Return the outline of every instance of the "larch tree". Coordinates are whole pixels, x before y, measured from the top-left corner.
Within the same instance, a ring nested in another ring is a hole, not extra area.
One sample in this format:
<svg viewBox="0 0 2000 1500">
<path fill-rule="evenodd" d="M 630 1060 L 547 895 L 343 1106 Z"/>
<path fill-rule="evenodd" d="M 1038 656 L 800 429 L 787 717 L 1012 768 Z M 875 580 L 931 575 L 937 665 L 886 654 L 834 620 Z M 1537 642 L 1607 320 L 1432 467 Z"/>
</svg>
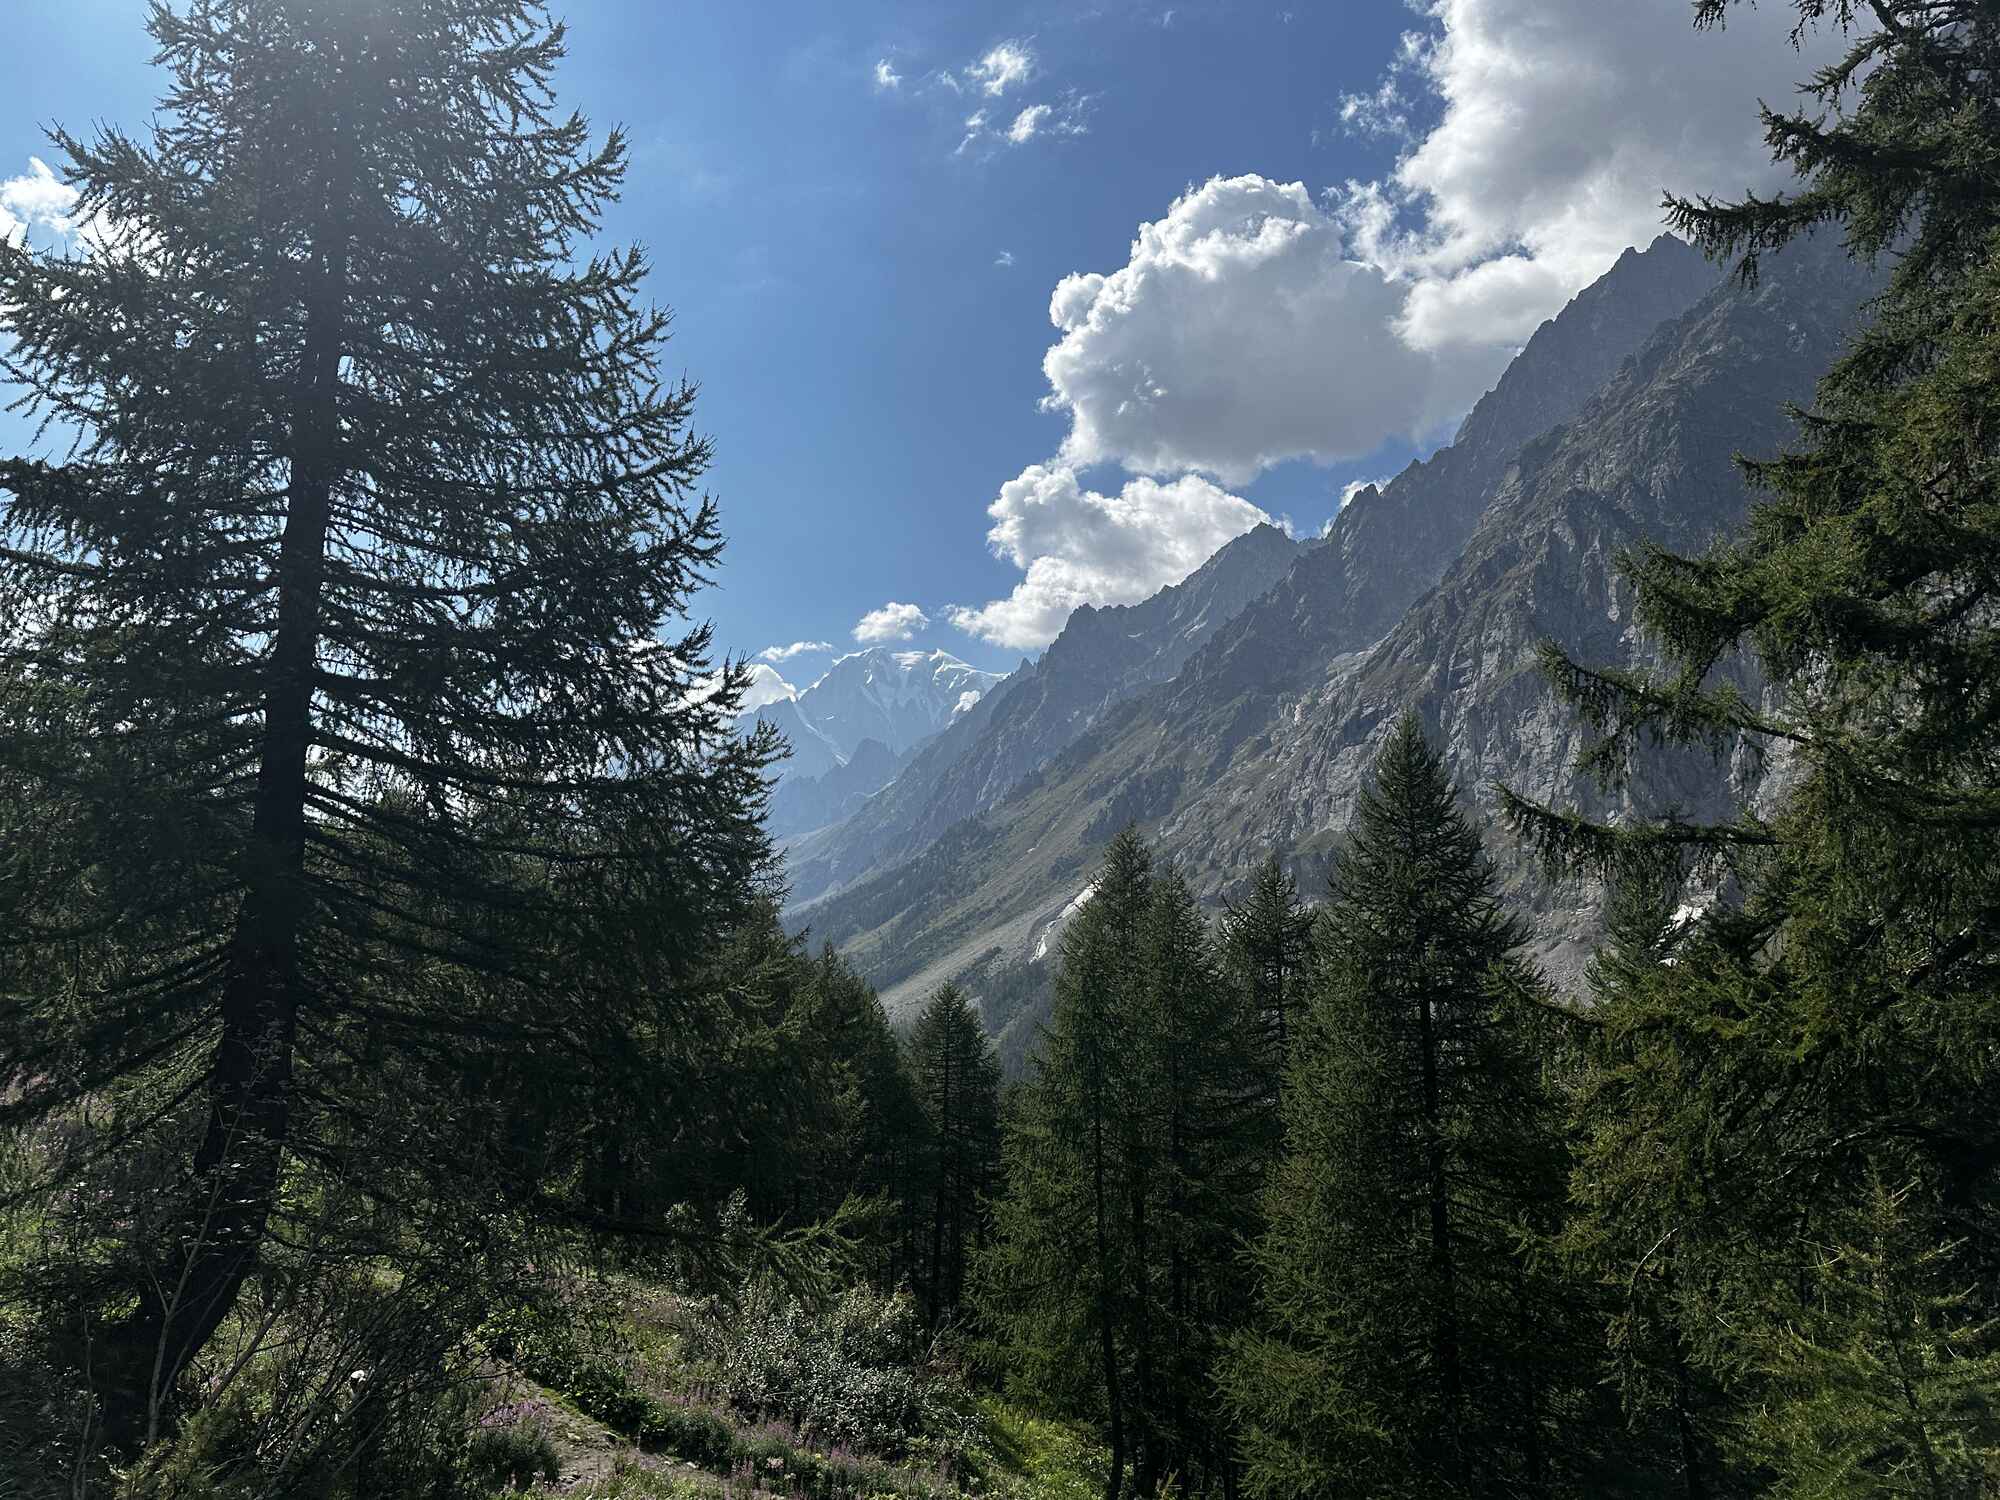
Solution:
<svg viewBox="0 0 2000 1500">
<path fill-rule="evenodd" d="M 571 1089 L 642 1137 L 662 1043 L 678 1036 L 677 983 L 710 933 L 743 909 L 767 851 L 757 822 L 770 743 L 732 737 L 742 673 L 712 663 L 709 631 L 684 613 L 719 551 L 718 513 L 695 489 L 711 451 L 689 428 L 694 391 L 662 376 L 667 316 L 646 303 L 640 251 L 591 252 L 586 241 L 623 180 L 625 143 L 556 110 L 549 85 L 564 39 L 533 0 L 154 0 L 148 22 L 170 85 L 146 132 L 56 133 L 88 232 L 71 254 L 0 243 L 0 358 L 61 455 L 0 462 L 0 776 L 29 793 L 47 839 L 7 841 L 0 936 L 0 1120 L 43 1121 L 95 1097 L 139 1097 L 99 1154 L 178 1161 L 163 1188 L 173 1207 L 143 1263 L 111 1268 L 93 1306 L 114 1319 L 97 1353 L 114 1422 L 130 1437 L 210 1339 L 266 1250 L 294 1168 L 362 1182 L 395 1156 L 449 1197 L 455 1171 L 414 1142 L 371 1137 L 371 1087 L 443 1080 L 467 1050 L 519 1058 Z M 618 1229 L 607 1207 L 502 1176 L 482 1214 L 563 1215 Z"/>
<path fill-rule="evenodd" d="M 911 1031 L 908 1048 L 917 1096 L 926 1121 L 925 1158 L 916 1175 L 926 1208 L 917 1218 L 927 1315 L 935 1322 L 956 1316 L 965 1297 L 967 1262 L 984 1239 L 985 1199 L 996 1179 L 1000 1143 L 999 1063 L 974 1003 L 953 984 L 945 984 L 930 998 Z"/>
<path fill-rule="evenodd" d="M 1663 739 L 1730 751 L 1746 746 L 1785 763 L 1782 794 L 1715 827 L 1670 815 L 1613 828 L 1516 797 L 1512 813 L 1558 868 L 1645 875 L 1697 865 L 1713 897 L 1672 958 L 1615 976 L 1620 1045 L 1595 1082 L 1584 1229 L 1624 1251 L 1626 1276 L 1649 1275 L 1668 1251 L 1690 1359 L 1729 1390 L 1739 1426 L 1794 1401 L 1800 1387 L 1773 1378 L 1773 1355 L 1794 1315 L 1770 1291 L 1858 1273 L 1877 1252 L 1863 1232 L 1875 1194 L 1893 1196 L 1899 1259 L 1881 1273 L 1927 1269 L 1895 1305 L 1940 1347 L 2000 1314 L 2000 1094 L 1993 1087 L 2000 1042 L 2000 641 L 2000 439 L 2000 12 L 1986 0 L 1796 0 L 1799 27 L 1843 31 L 1846 55 L 1814 76 L 1806 110 L 1763 114 L 1772 154 L 1797 173 L 1792 189 L 1766 199 L 1667 201 L 1673 224 L 1753 278 L 1760 260 L 1808 232 L 1841 233 L 1855 256 L 1888 263 L 1886 287 L 1848 351 L 1822 381 L 1792 451 L 1743 465 L 1759 499 L 1743 531 L 1695 558 L 1642 549 L 1626 561 L 1660 666 L 1620 672 L 1546 653 L 1546 668 L 1598 735 L 1586 763 L 1615 780 L 1634 744 Z M 1815 1319 L 1815 1347 L 1882 1348 L 1884 1301 L 1847 1295 L 1848 1336 Z M 1761 1449 L 1765 1483 L 1804 1493 L 1816 1470 L 1803 1442 Z M 1946 1380 L 1929 1385 L 1932 1420 L 1979 1422 L 1984 1397 Z M 1728 689 L 1717 668 L 1751 655 L 1775 691 L 1761 702 Z M 1943 1494 L 1919 1464 L 1897 1470 L 1905 1493 Z M 1732 0 L 1699 0 L 1697 23 L 1721 28 Z"/>
<path fill-rule="evenodd" d="M 1139 1392 L 1150 1384 L 1139 1360 L 1150 1351 L 1132 1329 L 1141 1274 L 1131 1232 L 1134 1172 L 1131 1068 L 1134 1026 L 1147 976 L 1147 920 L 1155 878 L 1149 853 L 1135 831 L 1128 829 L 1112 839 L 1091 887 L 1091 897 L 1062 933 L 1053 1012 L 1003 1147 L 1006 1191 L 995 1206 L 994 1240 L 979 1269 L 979 1308 L 1013 1385 L 1026 1394 L 1105 1425 L 1110 1449 L 1106 1500 L 1118 1500 L 1138 1429 Z"/>
<path fill-rule="evenodd" d="M 1491 867 L 1442 764 L 1409 714 L 1393 730 L 1358 805 L 1350 844 L 1335 868 L 1318 929 L 1318 979 L 1294 1040 L 1284 1102 L 1285 1145 L 1264 1197 L 1265 1230 L 1253 1253 L 1260 1307 L 1255 1328 L 1235 1338 L 1222 1382 L 1239 1428 L 1249 1490 L 1267 1496 L 1439 1496 L 1545 1492 L 1555 1478 L 1550 1439 L 1561 1418 L 1548 1369 L 1555 1298 L 1519 1252 L 1519 1236 L 1560 1202 L 1562 1173 L 1535 1063 L 1492 993 L 1521 935 L 1500 908 Z"/>
<path fill-rule="evenodd" d="M 1149 1496 L 1170 1476 L 1183 1494 L 1201 1493 L 1233 1476 L 1231 1447 L 1213 1383 L 1222 1340 L 1249 1312 L 1236 1263 L 1241 1237 L 1254 1230 L 1264 1162 L 1261 1012 L 1222 976 L 1208 924 L 1184 877 L 1169 868 L 1156 876 L 1146 927 L 1146 976 L 1129 1036 L 1130 1117 L 1135 1159 L 1146 1167 L 1127 1176 L 1132 1202 L 1134 1343 L 1144 1337 L 1146 1386 L 1135 1391 L 1135 1490 Z"/>
<path fill-rule="evenodd" d="M 1296 881 L 1272 855 L 1259 866 L 1247 897 L 1224 917 L 1221 945 L 1223 973 L 1239 991 L 1255 1017 L 1261 1054 L 1265 1122 L 1269 1148 L 1274 1151 L 1280 1129 L 1279 1114 L 1287 1055 L 1309 975 L 1314 915 L 1300 900 Z"/>
</svg>

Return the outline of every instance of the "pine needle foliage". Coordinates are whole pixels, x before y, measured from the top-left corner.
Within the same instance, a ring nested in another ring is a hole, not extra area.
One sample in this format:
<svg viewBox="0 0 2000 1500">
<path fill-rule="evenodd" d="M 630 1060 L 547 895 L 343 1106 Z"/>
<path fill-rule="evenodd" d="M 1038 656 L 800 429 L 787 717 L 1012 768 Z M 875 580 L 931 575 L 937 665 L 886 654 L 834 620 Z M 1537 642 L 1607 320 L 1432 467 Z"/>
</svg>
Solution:
<svg viewBox="0 0 2000 1500">
<path fill-rule="evenodd" d="M 625 143 L 557 110 L 549 87 L 564 35 L 531 0 L 155 0 L 147 14 L 169 86 L 146 132 L 57 133 L 88 231 L 68 254 L 0 244 L 4 369 L 60 454 L 0 462 L 0 769 L 16 816 L 49 831 L 0 854 L 0 1053 L 9 1060 L 0 1124 L 43 1120 L 116 1088 L 143 1098 L 105 1152 L 164 1151 L 177 1212 L 146 1265 L 129 1268 L 136 1306 L 112 1330 L 115 1409 L 171 1383 L 214 1332 L 266 1244 L 287 1176 L 298 1167 L 366 1181 L 373 1092 L 456 1072 L 467 1055 L 533 1056 L 549 1085 L 621 1102 L 605 1113 L 641 1129 L 661 1043 L 708 1024 L 673 1007 L 706 938 L 743 909 L 767 853 L 757 823 L 770 744 L 730 736 L 742 673 L 712 665 L 709 630 L 684 618 L 720 547 L 717 511 L 695 488 L 711 455 L 689 428 L 694 391 L 662 377 L 667 315 L 645 303 L 643 254 L 587 245 L 623 178 Z M 475 1177 L 491 1211 L 603 1221 L 616 1216 L 508 1171 Z M 443 1164 L 424 1190 L 451 1196 Z"/>
<path fill-rule="evenodd" d="M 1244 996 L 1224 981 L 1205 917 L 1180 875 L 1155 868 L 1142 840 L 1129 828 L 1109 845 L 1089 900 L 1064 932 L 1055 1008 L 1036 1068 L 1008 1122 L 1004 1192 L 995 1205 L 995 1241 L 980 1265 L 980 1312 L 1017 1391 L 1106 1426 L 1112 1458 L 1106 1496 L 1114 1500 L 1127 1481 L 1136 1495 L 1193 1494 L 1234 1485 L 1233 1443 L 1213 1383 L 1222 1338 L 1248 1311 L 1235 1264 L 1239 1237 L 1253 1222 L 1262 1166 L 1257 1021 Z"/>
<path fill-rule="evenodd" d="M 923 1160 L 918 1169 L 920 1204 L 917 1221 L 927 1314 L 934 1323 L 957 1315 L 965 1298 L 968 1264 L 986 1238 L 986 1197 L 997 1181 L 1000 1140 L 999 1061 L 972 1000 L 954 985 L 946 984 L 935 992 L 913 1026 L 907 1047 L 917 1100 L 924 1115 Z"/>
<path fill-rule="evenodd" d="M 1564 1416 L 1557 1361 L 1566 1344 L 1561 1296 L 1523 1244 L 1548 1230 L 1562 1197 L 1558 1135 L 1525 1034 L 1499 1009 L 1493 988 L 1521 937 L 1494 894 L 1493 872 L 1442 764 L 1413 716 L 1404 717 L 1381 752 L 1318 923 L 1317 981 L 1292 1048 L 1284 1099 L 1285 1146 L 1264 1198 L 1265 1231 L 1252 1252 L 1259 1306 L 1255 1329 L 1235 1339 L 1222 1382 L 1240 1428 L 1248 1491 L 1258 1496 L 1425 1496 L 1548 1493 L 1561 1472 L 1556 1434 Z"/>
<path fill-rule="evenodd" d="M 1223 972 L 1255 1015 L 1266 1119 L 1275 1143 L 1278 1108 L 1292 1032 L 1303 1004 L 1311 949 L 1313 914 L 1302 905 L 1296 880 L 1273 855 L 1260 864 L 1245 900 L 1228 912 L 1221 932 Z"/>
<path fill-rule="evenodd" d="M 1753 1355 L 1767 1391 L 1736 1444 L 1743 1463 L 1783 1476 L 1771 1493 L 1789 1500 L 1846 1500 L 1850 1497 L 1908 1496 L 1931 1500 L 1971 1500 L 2000 1486 L 2000 1327 L 1972 1310 L 1973 1296 L 1949 1279 L 1956 1274 L 1948 1248 L 1928 1246 L 1904 1216 L 1902 1194 L 1877 1180 L 1854 1212 L 1843 1243 L 1815 1253 L 1804 1280 L 1778 1287 L 1773 1317 L 1762 1326 Z"/>
<path fill-rule="evenodd" d="M 1061 1411 L 1104 1424 L 1111 1450 L 1106 1500 L 1118 1500 L 1138 1423 L 1135 1388 L 1141 1385 L 1130 1328 L 1141 1273 L 1130 1234 L 1131 1129 L 1128 1049 L 1146 975 L 1146 929 L 1155 876 L 1150 856 L 1134 830 L 1126 829 L 1109 844 L 1087 902 L 1062 933 L 1053 1012 L 1030 1078 L 1023 1086 L 1003 1150 L 1007 1191 L 995 1206 L 995 1237 L 979 1273 L 981 1312 L 1012 1389 Z"/>
<path fill-rule="evenodd" d="M 1555 867 L 1666 885 L 1699 875 L 1702 913 L 1648 959 L 1603 968 L 1597 1076 L 1587 1092 L 1574 1238 L 1610 1250 L 1629 1285 L 1649 1284 L 1669 1340 L 1728 1406 L 1716 1434 L 1742 1423 L 1772 1439 L 1768 1413 L 1797 1410 L 1772 1360 L 1791 1322 L 1770 1288 L 1813 1286 L 1833 1264 L 1857 1276 L 1871 1238 L 1853 1238 L 1883 1182 L 1896 1183 L 1897 1255 L 1958 1297 L 1957 1326 L 1979 1330 L 2000 1310 L 2000 1118 L 1992 1065 L 2000 1053 L 2000 632 L 2000 444 L 2000 10 L 1987 0 L 1797 0 L 1798 26 L 1843 32 L 1846 55 L 1814 76 L 1805 110 L 1763 115 L 1772 154 L 1798 173 L 1794 189 L 1772 198 L 1667 200 L 1671 223 L 1754 278 L 1760 259 L 1809 232 L 1841 233 L 1856 256 L 1887 263 L 1887 284 L 1849 350 L 1822 382 L 1791 452 L 1743 463 L 1759 499 L 1743 532 L 1692 559 L 1649 548 L 1626 559 L 1644 625 L 1663 651 L 1659 671 L 1612 672 L 1547 653 L 1548 672 L 1598 736 L 1588 764 L 1616 779 L 1635 744 L 1658 740 L 1752 749 L 1785 771 L 1782 798 L 1715 828 L 1662 818 L 1617 828 L 1510 797 L 1513 818 Z M 1760 1442 L 1761 1479 L 1785 1493 L 1839 1493 L 1807 1443 Z M 1854 1349 L 1885 1326 L 1865 1298 L 1821 1298 L 1815 1348 Z M 1716 685 L 1722 665 L 1751 653 L 1775 691 L 1759 703 Z M 1699 0 L 1698 24 L 1723 27 L 1732 0 Z"/>
</svg>

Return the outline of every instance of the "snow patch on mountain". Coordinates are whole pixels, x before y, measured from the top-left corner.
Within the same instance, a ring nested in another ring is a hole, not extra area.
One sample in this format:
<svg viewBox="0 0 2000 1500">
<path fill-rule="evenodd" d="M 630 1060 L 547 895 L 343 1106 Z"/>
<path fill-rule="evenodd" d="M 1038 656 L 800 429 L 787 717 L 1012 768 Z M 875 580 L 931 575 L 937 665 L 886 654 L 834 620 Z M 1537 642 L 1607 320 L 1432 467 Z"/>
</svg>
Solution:
<svg viewBox="0 0 2000 1500">
<path fill-rule="evenodd" d="M 1059 914 L 1044 926 L 1033 955 L 1033 961 L 1039 962 L 1046 959 L 1051 944 L 1066 926 L 1096 894 L 1096 883 L 1093 881 L 1072 898 Z"/>
</svg>

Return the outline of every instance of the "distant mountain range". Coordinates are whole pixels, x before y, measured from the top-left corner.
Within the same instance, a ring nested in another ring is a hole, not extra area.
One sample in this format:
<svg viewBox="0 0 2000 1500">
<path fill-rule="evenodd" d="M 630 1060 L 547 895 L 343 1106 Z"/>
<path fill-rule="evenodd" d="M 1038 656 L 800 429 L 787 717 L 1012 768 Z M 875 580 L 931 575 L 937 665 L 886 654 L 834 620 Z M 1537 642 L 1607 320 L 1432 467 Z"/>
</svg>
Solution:
<svg viewBox="0 0 2000 1500">
<path fill-rule="evenodd" d="M 841 818 L 896 775 L 911 751 L 967 715 L 1003 679 L 997 674 L 976 669 L 943 651 L 917 652 L 878 647 L 844 655 L 804 690 L 795 690 L 771 674 L 763 691 L 779 694 L 744 717 L 772 724 L 784 735 L 792 751 L 779 768 L 770 828 L 780 837 Z"/>
<path fill-rule="evenodd" d="M 796 840 L 789 850 L 794 922 L 843 947 L 901 1011 L 944 978 L 958 978 L 979 995 L 1004 1051 L 1018 1057 L 1040 1011 L 1050 943 L 1110 835 L 1135 821 L 1212 902 L 1234 895 L 1267 849 L 1290 861 L 1315 893 L 1383 733 L 1405 707 L 1419 711 L 1469 794 L 1489 806 L 1495 782 L 1611 814 L 1631 805 L 1709 815 L 1756 796 L 1768 769 L 1741 755 L 1718 776 L 1706 757 L 1649 754 L 1626 789 L 1606 794 L 1571 773 L 1581 728 L 1534 670 L 1535 646 L 1550 638 L 1586 661 L 1633 662 L 1643 651 L 1617 555 L 1644 540 L 1691 551 L 1740 522 L 1748 501 L 1733 455 L 1775 452 L 1792 434 L 1785 403 L 1807 401 L 1870 287 L 1836 244 L 1810 244 L 1770 260 L 1755 287 L 1728 280 L 1683 243 L 1665 236 L 1644 252 L 1631 251 L 1534 336 L 1444 449 L 1350 502 L 1322 541 L 1301 545 L 1265 527 L 1229 545 L 1181 585 L 1125 610 L 1079 610 L 1049 650 L 922 748 L 841 821 Z M 1597 930 L 1597 892 L 1548 890 L 1497 827 L 1492 842 L 1546 968 L 1572 979 Z"/>
</svg>

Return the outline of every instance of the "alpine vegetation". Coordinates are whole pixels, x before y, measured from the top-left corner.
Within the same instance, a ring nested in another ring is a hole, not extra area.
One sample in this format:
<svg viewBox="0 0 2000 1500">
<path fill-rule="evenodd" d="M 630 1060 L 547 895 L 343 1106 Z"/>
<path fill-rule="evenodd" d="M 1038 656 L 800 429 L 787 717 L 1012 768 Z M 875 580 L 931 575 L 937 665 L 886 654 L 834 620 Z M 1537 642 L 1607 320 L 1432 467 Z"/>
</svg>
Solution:
<svg viewBox="0 0 2000 1500">
<path fill-rule="evenodd" d="M 27 174 L 0 184 L 0 1495 L 138 1500 L 785 1496 L 824 1500 L 1990 1496 L 2000 1489 L 2000 14 L 1991 0 L 1651 0 L 1526 15 L 1499 0 L 1260 19 L 1202 15 L 928 16 L 759 10 L 756 39 L 727 8 L 600 4 L 572 42 L 541 0 L 149 0 L 141 38 L 33 12 L 18 35 L 77 67 L 0 62 L 0 97 L 81 101 Z M 1226 93 L 1245 37 L 1267 64 L 1236 125 L 1348 154 L 1338 193 L 1246 175 L 1187 187 L 1110 274 L 1068 268 L 1103 216 L 1026 214 L 1022 184 L 1184 181 L 1194 119 L 1127 119 L 1180 75 Z M 1038 266 L 1056 454 L 964 516 L 973 562 L 931 552 L 953 492 L 1016 430 L 964 427 L 970 358 Z M 1374 37 L 1389 71 L 1293 106 L 1321 63 Z M 1028 599 L 1045 650 L 1003 673 L 990 616 Z M 152 102 L 126 100 L 88 45 L 150 55 Z M 1672 156 L 1685 172 L 1631 218 L 1629 173 Z M 1023 574 L 1012 602 L 991 596 L 979 536 Z M 1765 66 L 1806 76 L 1798 95 L 1730 93 Z M 588 124 L 571 95 L 639 110 L 633 132 Z"/>
</svg>

